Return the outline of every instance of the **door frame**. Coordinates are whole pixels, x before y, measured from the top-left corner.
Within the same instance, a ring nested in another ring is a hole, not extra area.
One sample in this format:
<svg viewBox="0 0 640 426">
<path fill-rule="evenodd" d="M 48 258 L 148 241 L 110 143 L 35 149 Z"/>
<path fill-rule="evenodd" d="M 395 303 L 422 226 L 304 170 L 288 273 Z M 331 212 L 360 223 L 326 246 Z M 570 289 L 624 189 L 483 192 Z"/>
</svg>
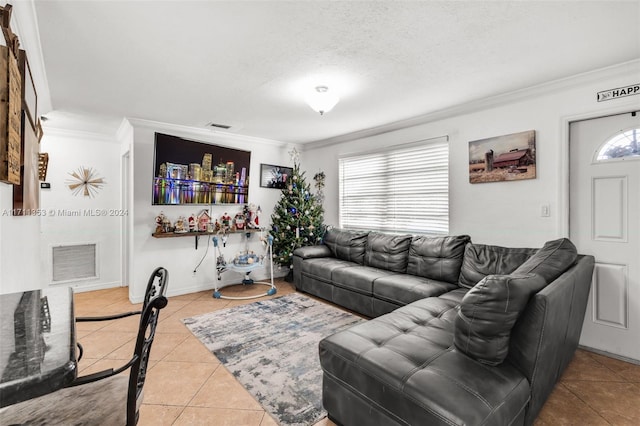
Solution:
<svg viewBox="0 0 640 426">
<path fill-rule="evenodd" d="M 570 124 L 574 122 L 592 119 L 602 118 L 608 116 L 629 113 L 640 110 L 638 105 L 633 106 L 632 102 L 626 102 L 623 104 L 608 108 L 602 108 L 578 114 L 563 116 L 560 119 L 560 129 L 559 164 L 559 180 L 560 188 L 557 201 L 559 214 L 557 220 L 557 228 L 561 237 L 569 238 L 570 224 L 570 169 L 570 160 L 569 156 L 570 152 Z"/>
<path fill-rule="evenodd" d="M 561 202 L 563 202 L 562 235 L 568 238 L 570 230 L 570 176 L 571 172 L 570 167 L 570 125 L 576 122 L 604 118 L 617 115 L 631 114 L 633 111 L 640 113 L 640 103 L 636 101 L 633 103 L 629 102 L 615 107 L 574 115 L 562 117 L 562 125 L 561 129 L 563 142 L 560 148 L 561 159 L 560 170 L 562 187 L 560 193 Z M 640 360 L 626 357 L 625 356 L 586 346 L 578 346 L 595 353 L 634 364 L 640 365 Z"/>
<path fill-rule="evenodd" d="M 121 287 L 129 286 L 130 280 L 130 256 L 131 242 L 130 244 L 131 229 L 129 216 L 131 212 L 130 194 L 131 192 L 131 159 L 130 150 L 128 150 L 121 155 L 121 208 L 124 212 L 121 217 Z"/>
</svg>

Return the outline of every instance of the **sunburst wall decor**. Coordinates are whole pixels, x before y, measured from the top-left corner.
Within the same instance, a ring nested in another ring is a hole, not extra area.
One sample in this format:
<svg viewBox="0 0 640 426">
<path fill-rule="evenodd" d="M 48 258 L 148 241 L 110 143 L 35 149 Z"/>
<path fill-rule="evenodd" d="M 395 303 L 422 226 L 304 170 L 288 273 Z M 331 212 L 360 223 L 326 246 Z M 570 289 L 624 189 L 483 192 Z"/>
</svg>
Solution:
<svg viewBox="0 0 640 426">
<path fill-rule="evenodd" d="M 94 197 L 106 182 L 102 177 L 98 177 L 97 171 L 93 168 L 79 167 L 78 169 L 70 173 L 71 178 L 67 179 L 65 183 L 75 196 L 81 193 L 86 197 Z"/>
</svg>

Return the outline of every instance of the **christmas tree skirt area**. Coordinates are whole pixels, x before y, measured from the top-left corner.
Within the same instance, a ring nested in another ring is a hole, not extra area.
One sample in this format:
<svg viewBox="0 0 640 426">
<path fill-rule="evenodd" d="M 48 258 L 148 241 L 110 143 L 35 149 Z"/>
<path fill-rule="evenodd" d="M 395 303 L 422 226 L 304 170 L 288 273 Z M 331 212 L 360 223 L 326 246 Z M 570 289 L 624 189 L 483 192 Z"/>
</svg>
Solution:
<svg viewBox="0 0 640 426">
<path fill-rule="evenodd" d="M 327 415 L 322 405 L 322 374 L 318 354 L 318 343 L 323 338 L 364 320 L 357 316 L 297 293 L 183 319 L 184 324 L 220 361 L 226 368 L 280 425 L 313 425 Z"/>
</svg>

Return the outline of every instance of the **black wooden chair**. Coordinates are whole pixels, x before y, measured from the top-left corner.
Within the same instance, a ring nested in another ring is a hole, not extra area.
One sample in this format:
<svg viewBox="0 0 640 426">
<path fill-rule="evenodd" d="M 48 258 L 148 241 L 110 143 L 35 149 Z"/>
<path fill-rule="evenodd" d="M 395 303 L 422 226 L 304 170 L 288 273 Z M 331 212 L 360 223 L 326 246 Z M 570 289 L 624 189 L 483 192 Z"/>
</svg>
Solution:
<svg viewBox="0 0 640 426">
<path fill-rule="evenodd" d="M 142 310 L 138 311 L 133 311 L 106 316 L 90 317 L 76 317 L 76 322 L 95 322 L 115 320 L 135 315 L 140 315 L 149 304 L 151 300 L 159 295 L 164 295 L 166 291 L 166 287 L 168 280 L 168 271 L 162 267 L 157 267 L 152 273 L 149 278 L 146 289 L 143 303 Z M 77 361 L 81 361 L 84 351 L 83 346 L 77 341 L 77 346 L 79 350 Z"/>
<path fill-rule="evenodd" d="M 150 351 L 154 338 L 160 310 L 167 306 L 165 294 L 168 282 L 168 272 L 163 268 L 157 268 L 150 277 L 145 295 L 142 310 L 104 317 L 89 317 L 77 318 L 77 321 L 105 321 L 140 314 L 140 321 L 133 356 L 127 363 L 117 369 L 109 369 L 78 378 L 67 387 L 58 391 L 0 409 L 0 424 L 5 425 L 26 424 L 33 425 L 123 425 L 132 426 L 137 424 Z M 129 376 L 119 374 L 129 369 Z"/>
</svg>

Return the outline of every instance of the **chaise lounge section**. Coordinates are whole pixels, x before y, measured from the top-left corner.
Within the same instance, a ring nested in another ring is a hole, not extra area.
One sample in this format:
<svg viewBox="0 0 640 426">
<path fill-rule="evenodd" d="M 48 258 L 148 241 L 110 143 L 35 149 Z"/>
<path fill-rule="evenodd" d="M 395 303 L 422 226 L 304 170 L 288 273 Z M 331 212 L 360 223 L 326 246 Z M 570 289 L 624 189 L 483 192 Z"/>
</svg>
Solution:
<svg viewBox="0 0 640 426">
<path fill-rule="evenodd" d="M 323 403 L 331 418 L 338 424 L 417 425 L 507 425 L 532 424 L 545 401 L 571 359 L 577 347 L 587 302 L 594 262 L 593 257 L 577 255 L 575 248 L 568 239 L 551 240 L 541 249 L 508 248 L 471 243 L 468 236 L 439 237 L 405 236 L 330 230 L 323 245 L 298 249 L 294 255 L 294 282 L 298 288 L 374 318 L 324 339 L 320 344 L 320 358 L 323 371 Z M 404 249 L 407 260 L 405 274 L 401 273 L 401 255 Z M 371 245 L 367 242 L 371 234 L 375 236 Z M 391 244 L 383 248 L 381 240 Z M 355 267 L 353 275 L 346 271 Z"/>
</svg>

